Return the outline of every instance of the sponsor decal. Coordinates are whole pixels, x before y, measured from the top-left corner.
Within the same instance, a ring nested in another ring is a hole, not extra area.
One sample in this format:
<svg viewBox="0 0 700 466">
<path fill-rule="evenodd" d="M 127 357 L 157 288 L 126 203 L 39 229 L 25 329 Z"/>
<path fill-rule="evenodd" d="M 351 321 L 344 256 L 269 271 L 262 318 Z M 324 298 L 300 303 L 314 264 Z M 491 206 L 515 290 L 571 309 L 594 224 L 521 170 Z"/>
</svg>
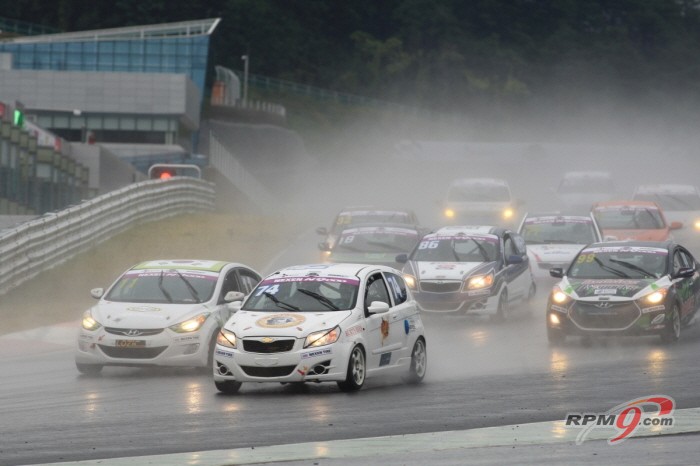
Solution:
<svg viewBox="0 0 700 466">
<path fill-rule="evenodd" d="M 195 336 L 185 336 L 177 338 L 176 337 L 176 341 L 183 342 L 198 340 L 199 340 L 199 335 Z"/>
<path fill-rule="evenodd" d="M 359 279 L 353 278 L 337 277 L 305 276 L 303 277 L 284 277 L 268 279 L 261 282 L 260 285 L 271 285 L 283 283 L 314 282 L 341 283 L 359 286 Z"/>
<path fill-rule="evenodd" d="M 666 310 L 664 305 L 657 305 L 655 306 L 650 307 L 646 308 L 643 308 L 642 311 L 643 314 L 653 312 Z"/>
<path fill-rule="evenodd" d="M 491 290 L 489 289 L 484 289 L 480 290 L 471 290 L 467 292 L 468 297 L 469 296 L 472 296 L 487 295 L 491 293 Z"/>
<path fill-rule="evenodd" d="M 605 246 L 603 247 L 599 247 L 587 248 L 582 251 L 581 250 L 581 254 L 598 253 L 642 253 L 664 255 L 668 255 L 668 251 L 666 249 L 650 247 L 642 247 L 620 246 Z"/>
<path fill-rule="evenodd" d="M 302 366 L 301 368 L 297 369 L 297 372 L 302 376 L 306 376 L 304 375 L 308 372 L 309 368 L 308 366 Z"/>
<path fill-rule="evenodd" d="M 388 319 L 382 319 L 380 328 L 381 334 L 381 341 L 383 346 L 383 344 L 385 339 L 388 338 L 389 334 L 389 329 L 390 327 Z"/>
<path fill-rule="evenodd" d="M 391 357 L 392 353 L 388 352 L 389 353 L 385 353 L 381 354 L 380 359 L 379 365 L 380 367 L 382 366 L 389 365 L 391 361 Z"/>
<path fill-rule="evenodd" d="M 302 323 L 305 321 L 305 317 L 299 314 L 285 313 L 275 314 L 271 316 L 262 317 L 256 321 L 256 325 L 263 328 L 283 328 L 292 327 Z"/>
<path fill-rule="evenodd" d="M 140 312 L 157 312 L 161 311 L 161 309 L 157 307 L 149 306 L 134 306 L 130 307 L 125 308 L 127 311 Z"/>
<path fill-rule="evenodd" d="M 435 264 L 435 269 L 438 270 L 454 270 L 457 266 L 456 264 L 452 263 L 437 263 L 439 264 Z"/>
<path fill-rule="evenodd" d="M 635 399 L 618 405 L 604 413 L 587 412 L 581 413 L 568 413 L 565 420 L 566 427 L 582 428 L 576 440 L 576 445 L 581 445 L 593 429 L 600 428 L 614 429 L 615 431 L 608 440 L 608 445 L 616 445 L 631 437 L 639 429 L 651 428 L 656 429 L 673 426 L 674 421 L 673 414 L 675 403 L 674 399 L 665 395 L 654 395 Z"/>
<path fill-rule="evenodd" d="M 594 290 L 594 294 L 598 295 L 605 294 L 605 295 L 612 294 L 616 294 L 618 289 L 614 288 L 600 288 Z"/>
<path fill-rule="evenodd" d="M 216 349 L 216 355 L 222 356 L 224 357 L 233 358 L 234 356 L 235 355 L 231 352 L 218 349 Z"/>
<path fill-rule="evenodd" d="M 554 304 L 550 306 L 551 309 L 562 313 L 568 313 L 568 310 L 565 308 Z"/>
<path fill-rule="evenodd" d="M 357 325 L 350 327 L 345 331 L 345 336 L 349 337 L 362 333 L 364 330 L 364 326 L 363 328 L 362 324 L 357 324 Z"/>
<path fill-rule="evenodd" d="M 303 359 L 307 359 L 322 356 L 328 355 L 332 354 L 332 348 L 328 347 L 330 348 L 325 348 L 307 352 L 301 354 L 301 358 Z"/>
</svg>

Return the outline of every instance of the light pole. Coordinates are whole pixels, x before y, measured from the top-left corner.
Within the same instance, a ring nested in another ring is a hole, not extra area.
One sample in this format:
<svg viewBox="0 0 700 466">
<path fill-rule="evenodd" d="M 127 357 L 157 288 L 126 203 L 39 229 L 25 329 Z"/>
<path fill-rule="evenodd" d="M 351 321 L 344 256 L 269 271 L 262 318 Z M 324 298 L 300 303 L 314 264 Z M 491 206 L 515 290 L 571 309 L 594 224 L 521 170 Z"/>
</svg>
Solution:
<svg viewBox="0 0 700 466">
<path fill-rule="evenodd" d="M 243 101 L 244 105 L 247 104 L 248 81 L 249 59 L 249 55 L 245 54 L 241 58 L 244 62 L 244 68 L 243 91 Z"/>
</svg>

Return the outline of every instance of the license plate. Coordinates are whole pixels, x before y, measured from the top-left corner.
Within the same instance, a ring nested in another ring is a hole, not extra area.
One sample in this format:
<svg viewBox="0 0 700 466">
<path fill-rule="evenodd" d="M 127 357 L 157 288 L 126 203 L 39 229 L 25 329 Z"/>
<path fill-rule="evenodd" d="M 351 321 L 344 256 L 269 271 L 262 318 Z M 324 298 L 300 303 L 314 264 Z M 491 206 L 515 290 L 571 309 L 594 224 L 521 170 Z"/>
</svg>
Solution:
<svg viewBox="0 0 700 466">
<path fill-rule="evenodd" d="M 115 345 L 116 347 L 121 348 L 145 348 L 146 346 L 146 341 L 144 340 L 116 340 Z"/>
</svg>

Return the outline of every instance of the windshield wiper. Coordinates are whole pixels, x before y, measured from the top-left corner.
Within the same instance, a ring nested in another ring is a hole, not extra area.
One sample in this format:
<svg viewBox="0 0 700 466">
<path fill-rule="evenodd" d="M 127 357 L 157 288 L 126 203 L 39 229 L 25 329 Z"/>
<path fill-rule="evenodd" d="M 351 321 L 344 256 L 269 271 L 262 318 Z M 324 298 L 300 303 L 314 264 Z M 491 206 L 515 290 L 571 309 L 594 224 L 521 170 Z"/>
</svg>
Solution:
<svg viewBox="0 0 700 466">
<path fill-rule="evenodd" d="M 312 297 L 316 299 L 327 307 L 333 310 L 339 310 L 339 307 L 334 304 L 329 298 L 320 294 L 309 290 L 303 289 L 298 289 L 297 291 Z"/>
<path fill-rule="evenodd" d="M 631 278 L 627 274 L 620 270 L 611 267 L 606 265 L 598 258 L 594 256 L 595 261 L 602 269 L 607 270 L 620 277 L 627 278 Z"/>
<path fill-rule="evenodd" d="M 484 247 L 477 241 L 474 241 L 473 239 L 473 241 L 479 250 L 480 253 L 485 261 L 490 261 L 490 259 L 488 253 Z"/>
<path fill-rule="evenodd" d="M 201 300 L 197 291 L 191 283 L 177 270 L 175 270 L 175 271 L 179 277 L 183 280 L 187 287 L 190 293 L 197 303 L 201 303 Z"/>
<path fill-rule="evenodd" d="M 263 295 L 268 298 L 272 301 L 279 307 L 283 309 L 295 311 L 299 311 L 301 309 L 291 304 L 289 304 L 281 301 L 272 294 L 266 291 L 262 293 L 264 294 Z"/>
<path fill-rule="evenodd" d="M 656 278 L 656 275 L 651 273 L 644 269 L 634 264 L 624 261 L 610 258 L 609 261 L 614 263 L 619 264 L 627 268 L 634 270 L 643 274 L 648 277 Z"/>
<path fill-rule="evenodd" d="M 371 241 L 366 241 L 366 244 L 379 246 L 396 251 L 400 252 L 404 252 L 405 248 L 393 244 L 377 241 L 373 241 L 369 240 Z"/>
<path fill-rule="evenodd" d="M 171 295 L 167 292 L 163 286 L 164 270 L 161 270 L 161 273 L 158 282 L 158 286 L 161 291 L 167 300 L 171 303 L 173 302 Z"/>
</svg>

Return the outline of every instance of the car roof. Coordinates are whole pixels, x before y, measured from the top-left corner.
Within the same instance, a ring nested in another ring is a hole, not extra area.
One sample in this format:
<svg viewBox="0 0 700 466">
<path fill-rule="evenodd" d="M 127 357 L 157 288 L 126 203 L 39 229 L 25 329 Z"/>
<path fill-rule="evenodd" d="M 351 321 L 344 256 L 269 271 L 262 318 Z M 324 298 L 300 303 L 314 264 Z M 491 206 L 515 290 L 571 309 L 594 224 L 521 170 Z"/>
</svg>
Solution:
<svg viewBox="0 0 700 466">
<path fill-rule="evenodd" d="M 219 272 L 225 267 L 230 264 L 248 268 L 248 267 L 241 264 L 227 262 L 225 261 L 201 260 L 190 260 L 168 259 L 162 260 L 152 260 L 139 263 L 130 268 L 130 270 L 161 269 L 159 270 L 198 270 L 214 272 Z"/>
<path fill-rule="evenodd" d="M 508 183 L 504 179 L 496 178 L 461 178 L 453 180 L 450 184 L 452 186 L 481 185 L 495 185 L 504 186 L 508 187 Z"/>
<path fill-rule="evenodd" d="M 389 270 L 388 267 L 370 265 L 364 264 L 342 263 L 329 263 L 327 264 L 307 264 L 291 266 L 281 269 L 271 274 L 265 278 L 284 277 L 296 277 L 313 276 L 339 278 L 352 278 L 356 279 L 363 273 L 361 272 L 369 267 L 373 269 Z"/>
<path fill-rule="evenodd" d="M 341 233 L 352 230 L 355 231 L 363 231 L 367 232 L 372 231 L 380 231 L 389 233 L 391 232 L 400 230 L 417 233 L 418 229 L 415 225 L 403 223 L 383 223 L 379 222 L 373 223 L 365 223 L 361 223 L 346 225 L 342 228 Z"/>
<path fill-rule="evenodd" d="M 590 215 L 573 215 L 551 214 L 531 214 L 529 213 L 523 218 L 526 223 L 528 220 L 533 221 L 537 220 L 542 221 L 546 221 L 551 219 L 552 222 L 561 221 L 566 221 L 577 222 L 583 221 L 587 223 L 590 222 L 594 222 Z"/>
<path fill-rule="evenodd" d="M 697 194 L 698 192 L 695 186 L 688 184 L 646 184 L 644 185 L 639 185 L 635 190 L 635 194 L 660 193 L 666 193 L 671 194 L 675 193 L 682 194 Z"/>
</svg>

